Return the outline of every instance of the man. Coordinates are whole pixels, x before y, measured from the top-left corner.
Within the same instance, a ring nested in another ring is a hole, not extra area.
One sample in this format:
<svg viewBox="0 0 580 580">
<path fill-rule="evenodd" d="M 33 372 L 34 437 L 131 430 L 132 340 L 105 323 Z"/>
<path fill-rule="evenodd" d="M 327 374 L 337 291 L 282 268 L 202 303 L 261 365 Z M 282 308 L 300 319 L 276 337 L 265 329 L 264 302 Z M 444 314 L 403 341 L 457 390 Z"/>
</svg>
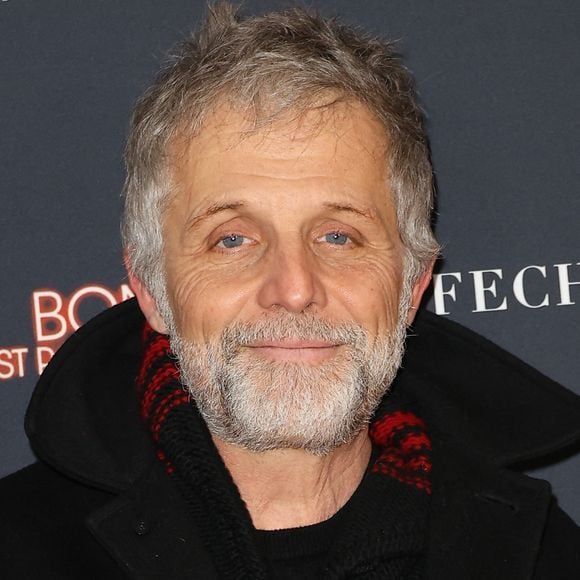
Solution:
<svg viewBox="0 0 580 580">
<path fill-rule="evenodd" d="M 127 150 L 128 175 L 123 229 L 129 278 L 140 308 L 133 301 L 108 311 L 84 327 L 56 355 L 39 384 L 28 413 L 27 430 L 41 462 L 4 481 L 3 578 L 575 578 L 580 572 L 580 532 L 555 504 L 547 485 L 506 468 L 554 453 L 580 440 L 579 399 L 467 330 L 424 313 L 414 321 L 439 248 L 431 232 L 432 176 L 425 134 L 409 76 L 388 45 L 298 9 L 241 21 L 229 5 L 214 6 L 200 34 L 184 43 L 178 57 L 137 104 Z M 406 334 L 412 324 L 405 361 L 401 364 Z"/>
</svg>

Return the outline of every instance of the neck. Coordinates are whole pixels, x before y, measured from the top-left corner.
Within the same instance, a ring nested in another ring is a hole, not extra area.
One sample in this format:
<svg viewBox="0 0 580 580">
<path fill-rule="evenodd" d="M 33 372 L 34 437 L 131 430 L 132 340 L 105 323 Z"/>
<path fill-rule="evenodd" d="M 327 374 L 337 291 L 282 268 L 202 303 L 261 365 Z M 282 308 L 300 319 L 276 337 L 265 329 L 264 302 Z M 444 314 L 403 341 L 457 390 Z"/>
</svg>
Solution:
<svg viewBox="0 0 580 580">
<path fill-rule="evenodd" d="M 344 506 L 358 486 L 368 465 L 372 446 L 367 430 L 362 430 L 353 441 L 338 448 L 324 456 L 316 456 L 304 450 L 286 449 L 255 453 L 227 443 L 214 436 L 214 443 L 232 476 L 248 509 L 255 527 L 264 530 L 284 529 L 314 524 L 328 519 Z"/>
</svg>

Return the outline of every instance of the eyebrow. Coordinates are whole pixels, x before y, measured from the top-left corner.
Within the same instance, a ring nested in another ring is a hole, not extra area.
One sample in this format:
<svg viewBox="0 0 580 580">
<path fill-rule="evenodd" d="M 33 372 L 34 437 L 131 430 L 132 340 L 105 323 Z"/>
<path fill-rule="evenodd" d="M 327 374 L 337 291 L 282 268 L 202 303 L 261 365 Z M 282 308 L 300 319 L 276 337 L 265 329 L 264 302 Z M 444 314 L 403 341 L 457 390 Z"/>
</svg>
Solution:
<svg viewBox="0 0 580 580">
<path fill-rule="evenodd" d="M 324 204 L 324 207 L 337 211 L 353 213 L 357 215 L 361 216 L 369 220 L 374 220 L 376 216 L 373 211 L 365 208 L 360 208 L 348 203 L 334 203 L 330 202 Z"/>
<path fill-rule="evenodd" d="M 201 222 L 215 215 L 225 211 L 238 209 L 244 206 L 244 202 L 231 202 L 233 203 L 214 204 L 210 205 L 203 213 L 192 217 L 193 218 L 188 219 L 188 228 L 192 228 Z"/>
<path fill-rule="evenodd" d="M 237 202 L 212 204 L 202 213 L 193 217 L 188 220 L 188 228 L 192 228 L 210 217 L 229 210 L 235 210 L 245 206 L 244 202 L 239 201 Z M 373 211 L 363 208 L 359 208 L 349 203 L 342 203 L 328 202 L 323 204 L 323 207 L 336 211 L 352 213 L 356 215 L 364 217 L 366 219 L 374 221 L 375 216 Z"/>
</svg>

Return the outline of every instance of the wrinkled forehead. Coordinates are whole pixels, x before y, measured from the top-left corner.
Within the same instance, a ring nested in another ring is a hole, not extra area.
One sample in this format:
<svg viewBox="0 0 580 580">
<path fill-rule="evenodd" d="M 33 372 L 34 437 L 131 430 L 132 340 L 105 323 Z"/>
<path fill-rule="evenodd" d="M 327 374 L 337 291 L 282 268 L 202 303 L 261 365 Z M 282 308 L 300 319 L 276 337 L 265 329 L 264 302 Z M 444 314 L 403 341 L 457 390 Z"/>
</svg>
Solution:
<svg viewBox="0 0 580 580">
<path fill-rule="evenodd" d="M 193 182 L 207 167 L 208 162 L 212 162 L 211 172 L 226 172 L 233 169 L 232 164 L 243 164 L 247 162 L 265 163 L 285 160 L 294 164 L 289 167 L 299 177 L 301 171 L 310 171 L 313 165 L 325 164 L 339 175 L 341 166 L 345 173 L 353 171 L 353 160 L 362 165 L 359 170 L 379 175 L 386 183 L 388 167 L 386 161 L 389 149 L 388 137 L 382 124 L 368 108 L 358 102 L 341 98 L 331 98 L 327 95 L 325 99 L 309 103 L 308 108 L 293 108 L 273 117 L 257 119 L 255 112 L 246 110 L 237 105 L 222 101 L 211 110 L 195 134 L 180 132 L 170 145 L 170 172 L 178 191 L 184 186 L 191 187 Z"/>
</svg>

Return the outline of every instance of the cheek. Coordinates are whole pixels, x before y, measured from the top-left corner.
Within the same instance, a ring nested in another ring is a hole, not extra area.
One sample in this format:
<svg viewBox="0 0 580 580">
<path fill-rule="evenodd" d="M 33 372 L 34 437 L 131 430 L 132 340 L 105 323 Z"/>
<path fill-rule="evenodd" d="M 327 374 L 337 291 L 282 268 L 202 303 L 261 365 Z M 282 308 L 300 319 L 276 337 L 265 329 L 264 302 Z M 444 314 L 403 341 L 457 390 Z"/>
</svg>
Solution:
<svg viewBox="0 0 580 580">
<path fill-rule="evenodd" d="M 375 334 L 387 332 L 393 329 L 398 322 L 399 310 L 399 304 L 402 288 L 402 265 L 398 259 L 386 260 L 367 258 L 348 268 L 336 273 L 330 277 L 334 294 L 347 310 L 350 317 Z"/>
<path fill-rule="evenodd" d="M 212 339 L 243 310 L 251 292 L 246 282 L 231 268 L 226 275 L 223 271 L 217 272 L 211 265 L 198 263 L 194 260 L 183 261 L 179 260 L 167 260 L 167 285 L 169 298 L 178 331 L 186 338 L 198 342 L 205 342 Z"/>
</svg>

